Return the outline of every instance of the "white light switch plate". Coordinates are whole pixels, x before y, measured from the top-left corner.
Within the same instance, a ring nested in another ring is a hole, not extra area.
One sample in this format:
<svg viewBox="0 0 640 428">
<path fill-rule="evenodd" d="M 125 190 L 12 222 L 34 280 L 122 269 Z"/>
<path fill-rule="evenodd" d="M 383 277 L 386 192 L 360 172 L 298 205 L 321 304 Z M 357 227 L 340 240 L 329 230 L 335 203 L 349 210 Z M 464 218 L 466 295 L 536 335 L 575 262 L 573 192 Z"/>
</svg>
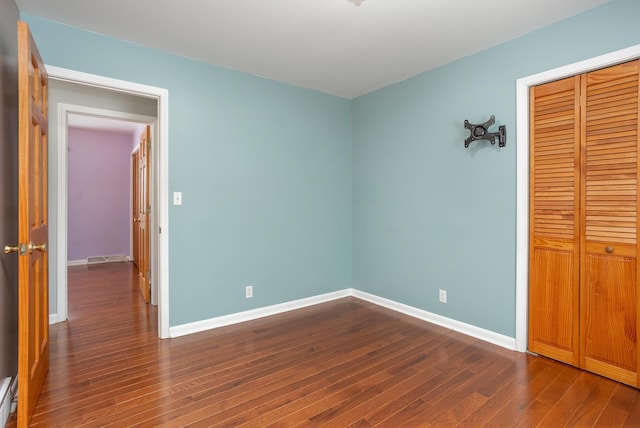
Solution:
<svg viewBox="0 0 640 428">
<path fill-rule="evenodd" d="M 182 205 L 182 192 L 174 192 L 173 195 L 173 205 L 179 206 L 177 205 Z"/>
</svg>

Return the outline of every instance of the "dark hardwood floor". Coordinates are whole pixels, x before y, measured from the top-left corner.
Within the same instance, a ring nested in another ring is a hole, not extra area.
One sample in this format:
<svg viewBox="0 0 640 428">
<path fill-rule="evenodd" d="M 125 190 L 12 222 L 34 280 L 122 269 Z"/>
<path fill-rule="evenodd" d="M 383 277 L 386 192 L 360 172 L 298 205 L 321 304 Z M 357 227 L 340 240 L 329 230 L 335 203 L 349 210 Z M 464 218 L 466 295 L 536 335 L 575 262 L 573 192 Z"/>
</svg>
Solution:
<svg viewBox="0 0 640 428">
<path fill-rule="evenodd" d="M 31 424 L 46 427 L 105 426 L 121 427 L 140 426 L 200 427 L 213 426 L 284 427 L 295 426 L 364 427 L 483 426 L 640 426 L 640 393 L 635 389 L 545 358 L 512 352 L 353 298 L 349 298 L 202 333 L 166 340 L 157 339 L 156 308 L 144 304 L 138 291 L 134 269 L 129 262 L 69 268 L 69 321 L 51 326 L 51 366 Z M 7 426 L 15 426 L 15 414 Z"/>
</svg>

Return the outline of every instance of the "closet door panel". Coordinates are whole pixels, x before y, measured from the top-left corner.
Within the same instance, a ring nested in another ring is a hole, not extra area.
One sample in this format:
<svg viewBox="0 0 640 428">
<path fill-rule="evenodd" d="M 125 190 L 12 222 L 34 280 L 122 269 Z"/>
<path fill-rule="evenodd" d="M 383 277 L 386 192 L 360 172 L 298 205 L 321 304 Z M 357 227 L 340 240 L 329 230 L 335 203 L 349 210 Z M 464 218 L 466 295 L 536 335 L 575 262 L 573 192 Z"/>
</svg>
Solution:
<svg viewBox="0 0 640 428">
<path fill-rule="evenodd" d="M 530 307 L 530 329 L 532 339 L 529 343 L 529 349 L 533 352 L 558 360 L 572 363 L 575 355 L 575 332 L 572 306 L 574 298 L 571 285 L 574 279 L 574 254 L 572 241 L 562 244 L 556 240 L 553 245 L 536 245 L 532 259 L 531 276 L 536 278 L 536 285 L 530 289 L 530 300 L 536 303 Z"/>
<path fill-rule="evenodd" d="M 607 377 L 635 386 L 637 377 L 636 350 L 636 288 L 628 285 L 636 283 L 636 257 L 610 256 L 603 250 L 601 254 L 588 253 L 586 259 L 586 269 L 589 274 L 585 289 L 586 302 L 585 321 L 585 341 L 584 369 L 601 374 Z"/>
<path fill-rule="evenodd" d="M 578 200 L 580 179 L 579 170 L 579 101 L 580 77 L 545 84 L 531 89 L 530 180 L 530 229 L 529 310 L 529 350 L 574 365 L 578 365 L 578 348 L 579 224 L 579 205 Z"/>
<path fill-rule="evenodd" d="M 582 239 L 580 305 L 580 366 L 586 369 L 637 387 L 638 359 L 637 355 L 638 303 L 637 283 L 638 165 L 638 61 L 635 61 L 582 75 L 581 89 L 582 93 L 582 146 L 583 178 L 581 197 L 584 208 L 584 231 Z"/>
</svg>

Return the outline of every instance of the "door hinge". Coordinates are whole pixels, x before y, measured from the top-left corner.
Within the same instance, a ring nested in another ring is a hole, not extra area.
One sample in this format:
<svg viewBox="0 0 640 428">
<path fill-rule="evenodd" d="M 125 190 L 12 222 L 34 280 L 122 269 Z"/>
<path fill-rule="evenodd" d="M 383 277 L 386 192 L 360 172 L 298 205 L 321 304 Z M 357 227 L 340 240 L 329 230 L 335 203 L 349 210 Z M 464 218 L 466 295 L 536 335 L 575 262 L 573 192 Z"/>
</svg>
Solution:
<svg viewBox="0 0 640 428">
<path fill-rule="evenodd" d="M 150 151 L 151 147 L 151 142 L 149 138 L 147 141 L 147 154 Z"/>
<path fill-rule="evenodd" d="M 162 232 L 161 227 L 159 227 L 159 234 L 163 233 Z"/>
<path fill-rule="evenodd" d="M 149 214 L 151 213 L 151 205 L 147 205 L 146 209 L 146 213 Z"/>
<path fill-rule="evenodd" d="M 149 279 L 150 277 L 150 270 L 147 270 L 146 273 L 146 278 Z"/>
</svg>

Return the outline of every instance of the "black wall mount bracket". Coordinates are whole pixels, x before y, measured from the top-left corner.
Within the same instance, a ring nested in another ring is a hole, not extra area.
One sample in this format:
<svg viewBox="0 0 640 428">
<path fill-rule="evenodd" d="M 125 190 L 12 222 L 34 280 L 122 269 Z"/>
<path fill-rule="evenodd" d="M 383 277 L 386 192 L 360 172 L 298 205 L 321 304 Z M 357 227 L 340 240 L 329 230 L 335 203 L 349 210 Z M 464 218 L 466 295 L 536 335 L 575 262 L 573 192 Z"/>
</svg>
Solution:
<svg viewBox="0 0 640 428">
<path fill-rule="evenodd" d="M 499 147 L 506 147 L 506 125 L 500 125 L 497 132 L 488 132 L 489 127 L 495 124 L 495 116 L 491 115 L 490 119 L 483 123 L 475 125 L 470 123 L 466 119 L 464 122 L 464 127 L 470 130 L 471 134 L 468 138 L 465 139 L 465 148 L 468 148 L 470 143 L 479 140 L 485 140 L 490 141 L 493 146 L 498 139 Z"/>
</svg>

